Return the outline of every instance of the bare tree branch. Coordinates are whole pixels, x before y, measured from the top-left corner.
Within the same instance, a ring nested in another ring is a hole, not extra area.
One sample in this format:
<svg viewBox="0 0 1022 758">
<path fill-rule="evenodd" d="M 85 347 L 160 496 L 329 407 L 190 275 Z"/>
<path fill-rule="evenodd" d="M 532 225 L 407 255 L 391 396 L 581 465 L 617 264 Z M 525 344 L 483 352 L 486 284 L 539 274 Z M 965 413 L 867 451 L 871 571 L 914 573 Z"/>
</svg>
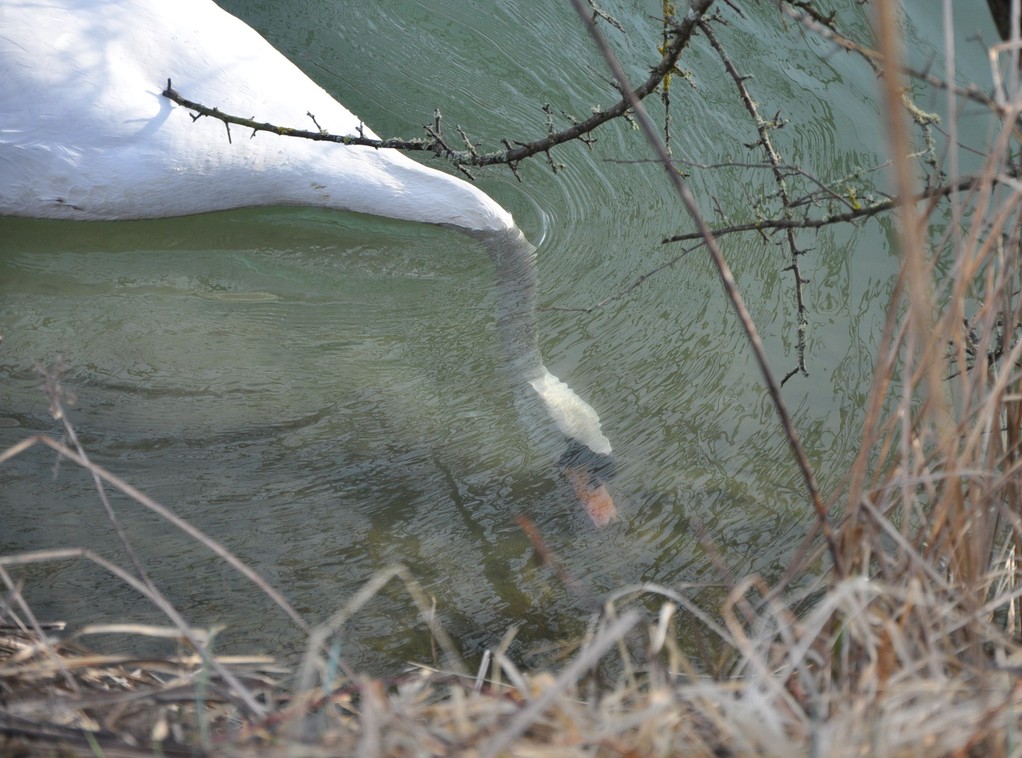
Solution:
<svg viewBox="0 0 1022 758">
<path fill-rule="evenodd" d="M 759 137 L 759 144 L 766 153 L 782 205 L 783 219 L 791 216 L 793 205 L 788 191 L 787 176 L 783 163 L 770 135 L 771 131 L 777 127 L 777 119 L 767 120 L 760 115 L 758 106 L 751 96 L 745 83 L 748 77 L 742 76 L 710 26 L 705 21 L 700 23 L 699 27 L 717 53 L 739 92 L 742 103 L 754 121 Z M 797 367 L 785 375 L 781 382 L 782 387 L 794 374 L 809 375 L 806 363 L 806 341 L 808 329 L 808 318 L 803 286 L 809 282 L 802 276 L 799 264 L 799 257 L 802 253 L 797 246 L 793 227 L 787 227 L 785 233 L 791 262 L 785 270 L 793 273 L 796 298 L 797 320 Z"/>
<path fill-rule="evenodd" d="M 590 34 L 616 79 L 621 83 L 625 96 L 629 100 L 644 135 L 658 157 L 682 204 L 699 231 L 716 267 L 726 294 L 742 326 L 761 372 L 806 486 L 821 530 L 827 543 L 836 576 L 843 576 L 842 561 L 818 484 L 780 390 L 766 357 L 765 349 L 729 266 L 699 209 L 694 197 L 673 162 L 637 95 L 628 88 L 625 74 L 602 34 L 586 15 L 580 0 L 572 0 L 575 9 L 585 22 Z M 688 17 L 698 24 L 702 18 L 693 16 L 695 1 Z"/>
<path fill-rule="evenodd" d="M 396 138 L 379 140 L 357 135 L 334 135 L 321 130 L 305 130 L 268 123 L 224 113 L 216 107 L 187 99 L 173 88 L 172 81 L 169 77 L 162 95 L 174 102 L 195 112 L 192 118 L 209 117 L 222 121 L 228 128 L 232 124 L 252 129 L 254 133 L 263 131 L 285 136 L 369 147 L 431 152 L 460 167 L 479 167 L 504 164 L 514 169 L 523 159 L 542 153 L 548 153 L 552 148 L 587 135 L 600 126 L 627 113 L 631 107 L 629 99 L 623 96 L 608 108 L 596 108 L 590 116 L 563 130 L 529 142 L 505 142 L 506 150 L 479 154 L 470 144 L 467 150 L 455 150 L 449 146 L 441 134 L 439 117 L 435 118 L 433 128 L 426 126 L 427 138 L 407 140 Z M 696 29 L 696 19 L 712 5 L 713 0 L 693 0 L 689 13 L 679 21 L 670 24 L 670 41 L 665 47 L 661 60 L 653 67 L 649 76 L 634 92 L 640 100 L 656 90 L 674 70 L 679 57 L 689 44 Z"/>
<path fill-rule="evenodd" d="M 817 229 L 842 223 L 853 222 L 868 219 L 889 211 L 898 206 L 901 201 L 897 196 L 877 203 L 852 209 L 846 212 L 819 217 L 763 219 L 712 229 L 714 236 L 718 237 L 736 233 L 756 231 L 799 229 Z M 926 190 L 910 199 L 912 203 L 941 199 L 954 193 L 972 189 L 981 181 L 973 177 L 967 177 L 954 184 L 944 185 Z M 700 232 L 692 232 L 663 238 L 663 243 L 684 242 L 702 239 Z M 999 183 L 1007 183 L 1011 178 L 1001 176 Z"/>
</svg>

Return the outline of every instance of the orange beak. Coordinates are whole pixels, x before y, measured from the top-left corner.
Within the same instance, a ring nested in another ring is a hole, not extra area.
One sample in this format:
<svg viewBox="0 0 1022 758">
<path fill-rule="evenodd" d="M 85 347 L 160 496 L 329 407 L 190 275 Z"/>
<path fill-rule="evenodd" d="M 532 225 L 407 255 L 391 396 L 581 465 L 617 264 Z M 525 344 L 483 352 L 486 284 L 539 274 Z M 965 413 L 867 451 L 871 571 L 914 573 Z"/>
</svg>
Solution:
<svg viewBox="0 0 1022 758">
<path fill-rule="evenodd" d="M 618 518 L 618 512 L 605 484 L 600 477 L 596 476 L 584 466 L 573 465 L 565 467 L 562 471 L 566 479 L 570 482 L 576 498 L 586 511 L 593 522 L 598 528 L 602 528 Z"/>
</svg>

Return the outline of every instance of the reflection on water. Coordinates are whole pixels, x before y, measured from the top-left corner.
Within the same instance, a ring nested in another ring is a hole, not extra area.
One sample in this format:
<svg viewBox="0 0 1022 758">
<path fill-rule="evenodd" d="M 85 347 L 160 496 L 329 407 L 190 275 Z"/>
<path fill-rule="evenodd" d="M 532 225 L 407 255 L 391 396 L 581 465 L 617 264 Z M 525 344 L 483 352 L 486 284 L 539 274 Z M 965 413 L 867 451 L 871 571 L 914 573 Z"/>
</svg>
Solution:
<svg viewBox="0 0 1022 758">
<path fill-rule="evenodd" d="M 419 577 L 448 629 L 468 651 L 495 644 L 511 625 L 520 625 L 516 652 L 583 632 L 591 597 L 571 593 L 537 562 L 515 518 L 524 514 L 593 597 L 634 582 L 719 582 L 698 535 L 706 535 L 734 574 L 777 571 L 814 519 L 756 370 L 709 262 L 698 252 L 597 312 L 541 311 L 540 338 L 547 365 L 597 409 L 620 462 L 614 492 L 623 520 L 597 532 L 520 429 L 493 321 L 498 298 L 491 264 L 478 242 L 451 231 L 321 211 L 264 209 L 145 223 L 79 224 L 0 220 L 0 445 L 39 431 L 56 433 L 34 366 L 64 356 L 64 386 L 76 397 L 71 417 L 92 457 L 220 540 L 282 590 L 311 622 L 325 619 L 381 567 L 400 560 Z M 536 106 L 561 91 L 580 113 L 607 96 L 587 41 L 558 3 L 536 15 L 503 3 L 491 20 L 462 3 L 402 3 L 353 8 L 307 0 L 255 10 L 229 3 L 382 132 L 406 133 L 435 106 L 490 139 L 544 128 Z M 540 305 L 571 309 L 598 302 L 678 252 L 659 243 L 683 224 L 660 173 L 641 163 L 605 163 L 602 158 L 644 159 L 646 151 L 627 129 L 611 127 L 594 153 L 573 145 L 556 156 L 568 166 L 554 175 L 538 162 L 522 167 L 524 184 L 501 172 L 486 173 L 480 185 L 512 209 L 539 249 Z M 811 378 L 792 380 L 784 392 L 825 488 L 851 456 L 893 263 L 879 228 L 813 235 L 803 273 L 812 279 Z M 155 580 L 192 622 L 229 625 L 221 646 L 295 653 L 303 642 L 297 630 L 253 588 L 184 536 L 121 497 L 114 502 Z M 120 555 L 87 476 L 39 451 L 0 466 L 0 553 L 83 544 L 111 557 Z M 50 564 L 23 571 L 28 599 L 44 619 L 162 621 L 148 605 L 90 565 Z M 804 131 L 791 156 L 814 155 L 821 175 L 848 172 L 841 161 L 876 150 L 851 115 L 799 94 L 819 58 L 799 60 L 792 77 L 761 71 Z M 751 238 L 730 238 L 724 246 L 779 374 L 792 366 L 792 297 L 773 248 Z M 347 626 L 341 651 L 353 665 L 383 668 L 399 660 L 429 657 L 429 640 L 405 591 L 391 586 Z M 749 134 L 746 119 L 724 98 L 718 110 L 688 121 L 676 148 L 703 159 L 732 156 Z M 720 173 L 697 190 L 731 213 L 744 212 L 751 178 Z M 853 61 L 829 59 L 829 93 L 864 81 Z M 612 3 L 615 15 L 644 30 L 657 10 Z M 428 57 L 414 73 L 392 67 L 412 38 Z M 770 34 L 741 38 L 771 50 L 803 42 Z M 695 79 L 714 82 L 713 60 L 694 52 Z M 637 32 L 620 40 L 628 53 L 647 54 Z M 521 48 L 539 57 L 520 62 Z"/>
</svg>

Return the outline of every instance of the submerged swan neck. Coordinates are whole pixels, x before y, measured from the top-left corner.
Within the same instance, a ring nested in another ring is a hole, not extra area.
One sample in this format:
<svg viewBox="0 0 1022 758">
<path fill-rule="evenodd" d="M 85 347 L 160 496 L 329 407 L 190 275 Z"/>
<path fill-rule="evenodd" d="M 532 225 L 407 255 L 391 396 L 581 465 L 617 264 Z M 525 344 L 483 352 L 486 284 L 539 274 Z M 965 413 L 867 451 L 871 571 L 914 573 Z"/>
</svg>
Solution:
<svg viewBox="0 0 1022 758">
<path fill-rule="evenodd" d="M 498 299 L 496 311 L 496 322 L 506 365 L 519 386 L 542 376 L 546 371 L 539 348 L 536 309 L 538 278 L 535 260 L 537 251 L 516 226 L 505 232 L 474 234 L 485 246 L 496 268 Z"/>
<path fill-rule="evenodd" d="M 549 449 L 553 446 L 562 452 L 565 441 L 578 443 L 596 454 L 606 455 L 611 452 L 610 443 L 602 433 L 597 412 L 545 367 L 539 347 L 536 307 L 538 279 L 535 249 L 516 227 L 502 232 L 472 232 L 486 247 L 496 267 L 498 298 L 496 320 L 506 369 L 512 382 L 515 404 L 527 432 L 537 449 Z"/>
</svg>

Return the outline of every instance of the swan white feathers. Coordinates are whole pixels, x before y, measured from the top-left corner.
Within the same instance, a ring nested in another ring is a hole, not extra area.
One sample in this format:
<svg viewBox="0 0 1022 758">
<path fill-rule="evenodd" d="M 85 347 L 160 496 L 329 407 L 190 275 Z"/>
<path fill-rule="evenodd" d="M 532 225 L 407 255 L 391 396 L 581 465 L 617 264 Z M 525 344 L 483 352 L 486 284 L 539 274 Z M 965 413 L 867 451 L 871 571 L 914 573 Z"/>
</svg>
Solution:
<svg viewBox="0 0 1022 758">
<path fill-rule="evenodd" d="M 602 433 L 600 420 L 595 410 L 572 391 L 570 387 L 551 373 L 544 367 L 539 377 L 528 381 L 549 416 L 563 435 L 568 438 L 583 441 L 593 452 L 604 455 L 610 455 L 612 449 L 609 441 Z"/>
<path fill-rule="evenodd" d="M 209 118 L 193 120 L 189 112 L 161 95 L 168 79 L 189 99 L 236 114 L 295 128 L 319 127 L 338 134 L 376 136 L 366 125 L 243 22 L 207 0 L 0 0 L 0 214 L 76 220 L 143 219 L 267 205 L 315 206 L 456 227 L 477 237 L 487 246 L 497 266 L 501 295 L 497 324 L 516 335 L 504 339 L 506 364 L 516 377 L 516 404 L 538 404 L 549 432 L 532 427 L 533 438 L 551 433 L 600 457 L 611 453 L 595 411 L 545 368 L 535 342 L 535 253 L 504 208 L 470 183 L 418 163 L 395 151 L 324 143 L 234 129 L 231 140 L 222 122 Z M 586 473 L 565 473 L 596 524 L 613 518 L 613 504 L 594 465 Z"/>
<path fill-rule="evenodd" d="M 561 471 L 570 484 L 576 497 L 596 525 L 603 527 L 618 517 L 616 507 L 606 487 L 607 475 L 612 472 L 611 444 L 602 433 L 600 421 L 597 412 L 566 384 L 543 367 L 539 377 L 528 382 L 546 413 L 561 434 L 569 440 L 569 447 L 560 457 Z"/>
<path fill-rule="evenodd" d="M 287 126 L 314 128 L 310 112 L 322 128 L 341 134 L 371 133 L 361 121 L 243 22 L 207 0 L 5 0 L 0 3 L 0 100 L 3 106 L 0 202 L 5 213 L 49 218 L 119 219 L 182 215 L 256 205 L 313 205 L 385 215 L 395 218 L 452 225 L 475 230 L 508 230 L 515 225 L 509 213 L 478 189 L 443 172 L 428 169 L 398 153 L 368 149 L 334 149 L 309 141 L 263 134 L 253 138 L 238 128 L 229 142 L 223 123 L 207 118 L 193 122 L 188 112 L 160 95 L 169 77 L 187 97 L 232 112 Z"/>
</svg>

